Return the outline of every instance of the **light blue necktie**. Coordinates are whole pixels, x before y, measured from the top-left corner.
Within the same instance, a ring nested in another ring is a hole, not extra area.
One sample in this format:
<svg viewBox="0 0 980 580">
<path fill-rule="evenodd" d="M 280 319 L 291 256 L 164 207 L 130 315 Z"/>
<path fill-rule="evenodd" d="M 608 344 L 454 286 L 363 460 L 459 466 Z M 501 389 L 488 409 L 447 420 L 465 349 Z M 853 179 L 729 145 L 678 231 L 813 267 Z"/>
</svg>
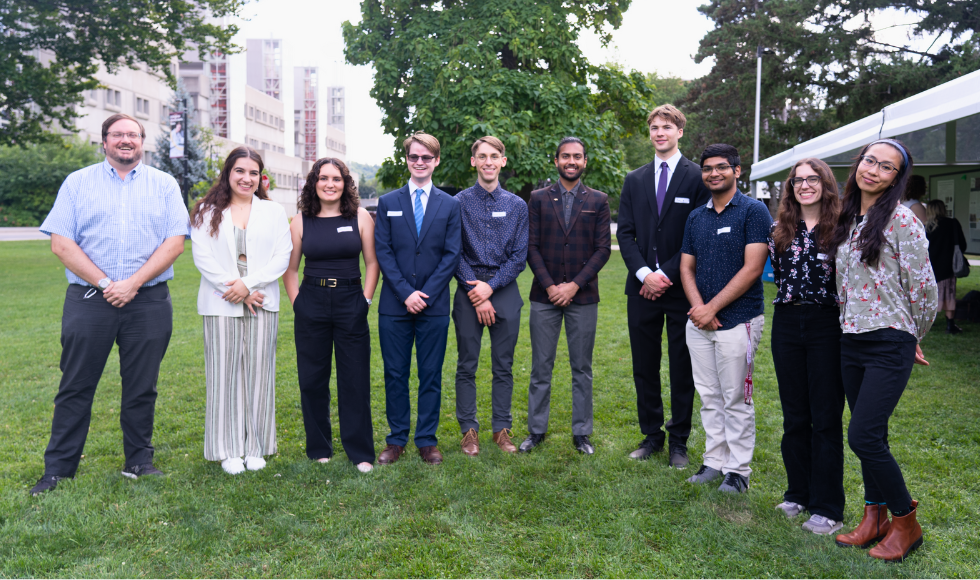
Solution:
<svg viewBox="0 0 980 580">
<path fill-rule="evenodd" d="M 421 198 L 424 193 L 423 189 L 420 188 L 415 191 L 416 197 L 414 207 L 414 215 L 416 224 L 417 234 L 419 236 L 424 217 L 424 211 Z"/>
</svg>

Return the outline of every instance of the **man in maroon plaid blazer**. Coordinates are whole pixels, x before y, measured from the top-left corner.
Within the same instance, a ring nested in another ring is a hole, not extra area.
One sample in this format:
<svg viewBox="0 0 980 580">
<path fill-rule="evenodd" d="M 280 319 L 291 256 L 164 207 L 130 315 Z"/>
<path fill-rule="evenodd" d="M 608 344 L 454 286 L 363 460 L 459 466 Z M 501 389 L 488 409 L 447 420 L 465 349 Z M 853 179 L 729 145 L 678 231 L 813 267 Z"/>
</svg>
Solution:
<svg viewBox="0 0 980 580">
<path fill-rule="evenodd" d="M 542 441 L 547 431 L 550 408 L 551 379 L 560 331 L 564 319 L 572 378 L 572 424 L 573 444 L 581 453 L 594 454 L 594 448 L 589 439 L 593 426 L 592 383 L 592 356 L 595 340 L 599 296 L 597 274 L 609 259 L 611 249 L 610 214 L 607 194 L 584 186 L 581 179 L 587 163 L 587 153 L 584 143 L 576 137 L 565 137 L 559 144 L 554 158 L 560 181 L 550 187 L 531 192 L 529 204 L 529 228 L 528 263 L 535 277 L 530 292 L 530 328 L 532 348 L 532 364 L 528 402 L 528 436 L 518 449 L 527 453 Z"/>
</svg>

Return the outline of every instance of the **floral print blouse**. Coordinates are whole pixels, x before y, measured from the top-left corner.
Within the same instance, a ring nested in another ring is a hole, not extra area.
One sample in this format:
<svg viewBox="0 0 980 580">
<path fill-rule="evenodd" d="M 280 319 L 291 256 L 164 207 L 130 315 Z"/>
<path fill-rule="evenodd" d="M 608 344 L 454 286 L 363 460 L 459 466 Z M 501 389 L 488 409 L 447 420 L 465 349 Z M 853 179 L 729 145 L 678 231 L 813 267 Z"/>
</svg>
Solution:
<svg viewBox="0 0 980 580">
<path fill-rule="evenodd" d="M 899 204 L 885 230 L 886 243 L 882 248 L 877 268 L 861 262 L 861 254 L 856 241 L 867 221 L 854 222 L 851 228 L 849 239 L 839 247 L 836 260 L 837 282 L 840 299 L 842 331 L 846 334 L 859 334 L 886 328 L 891 328 L 910 333 L 920 342 L 933 324 L 938 308 L 938 290 L 928 252 L 928 243 L 923 226 L 909 209 Z"/>
<path fill-rule="evenodd" d="M 795 237 L 784 252 L 777 254 L 775 243 L 771 232 L 768 241 L 770 259 L 774 272 L 774 280 L 777 290 L 776 297 L 772 304 L 789 303 L 800 301 L 813 302 L 823 306 L 837 307 L 839 303 L 835 278 L 834 264 L 828 261 L 826 255 L 818 250 L 819 224 L 811 231 L 807 230 L 805 221 L 801 219 L 797 227 Z M 775 222 L 771 231 L 775 231 L 778 222 Z"/>
</svg>

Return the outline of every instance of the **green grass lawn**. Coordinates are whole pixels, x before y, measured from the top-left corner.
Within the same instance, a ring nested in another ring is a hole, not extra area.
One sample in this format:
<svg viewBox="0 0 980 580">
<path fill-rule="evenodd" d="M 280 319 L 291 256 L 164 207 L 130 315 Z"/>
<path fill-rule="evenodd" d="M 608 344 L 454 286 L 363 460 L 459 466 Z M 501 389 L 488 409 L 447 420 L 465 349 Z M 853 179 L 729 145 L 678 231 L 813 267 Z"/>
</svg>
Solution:
<svg viewBox="0 0 980 580">
<path fill-rule="evenodd" d="M 336 459 L 325 466 L 306 460 L 290 309 L 283 293 L 277 376 L 279 454 L 261 472 L 230 476 L 202 457 L 205 398 L 201 319 L 195 312 L 199 276 L 187 251 L 176 263 L 174 334 L 161 371 L 155 428 L 156 464 L 168 477 L 134 482 L 119 476 L 124 461 L 118 419 L 120 392 L 117 355 L 111 357 L 95 400 L 92 425 L 77 478 L 36 499 L 27 492 L 41 474 L 58 380 L 60 317 L 66 283 L 61 266 L 44 241 L 0 243 L 0 410 L 0 576 L 97 577 L 355 576 L 360 577 L 971 577 L 980 576 L 980 446 L 978 377 L 980 325 L 964 323 L 965 333 L 954 338 L 943 333 L 943 316 L 922 345 L 932 367 L 916 369 L 891 423 L 890 441 L 920 508 L 926 543 L 905 565 L 890 565 L 871 560 L 864 551 L 837 548 L 832 537 L 814 537 L 775 511 L 786 482 L 779 449 L 782 422 L 767 330 L 757 357 L 756 393 L 758 437 L 750 493 L 735 498 L 684 483 L 699 463 L 704 441 L 697 412 L 690 450 L 693 466 L 685 471 L 668 470 L 664 454 L 644 463 L 626 458 L 639 442 L 623 287 L 626 271 L 617 251 L 601 274 L 602 297 L 595 361 L 595 457 L 580 456 L 571 445 L 568 355 L 558 348 L 551 431 L 543 446 L 530 455 L 509 456 L 495 449 L 488 430 L 481 434 L 482 453 L 476 459 L 461 454 L 454 405 L 455 342 L 452 330 L 443 374 L 444 394 L 439 438 L 446 462 L 437 467 L 423 465 L 411 444 L 403 460 L 365 475 L 349 464 L 338 441 Z M 527 387 L 532 357 L 526 323 L 515 355 L 514 436 L 526 436 Z M 376 310 L 372 309 L 372 402 L 376 447 L 380 452 L 387 432 Z M 859 461 L 846 450 L 846 530 L 856 525 L 863 507 Z M 489 425 L 489 343 L 487 338 L 478 378 L 480 421 Z M 959 294 L 980 287 L 980 267 L 960 283 Z M 526 298 L 532 276 L 526 270 L 519 280 Z"/>
</svg>

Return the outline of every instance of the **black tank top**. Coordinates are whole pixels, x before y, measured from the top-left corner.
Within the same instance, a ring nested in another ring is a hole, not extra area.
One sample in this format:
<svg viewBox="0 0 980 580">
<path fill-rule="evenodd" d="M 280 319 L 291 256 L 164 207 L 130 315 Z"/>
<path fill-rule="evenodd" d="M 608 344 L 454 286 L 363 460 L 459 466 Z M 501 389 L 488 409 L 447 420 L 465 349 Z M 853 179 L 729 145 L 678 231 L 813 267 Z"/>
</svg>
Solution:
<svg viewBox="0 0 980 580">
<path fill-rule="evenodd" d="M 360 277 L 360 256 L 362 248 L 357 219 L 346 219 L 341 216 L 322 218 L 303 215 L 303 227 L 302 252 L 305 257 L 304 276 L 347 279 Z"/>
</svg>

